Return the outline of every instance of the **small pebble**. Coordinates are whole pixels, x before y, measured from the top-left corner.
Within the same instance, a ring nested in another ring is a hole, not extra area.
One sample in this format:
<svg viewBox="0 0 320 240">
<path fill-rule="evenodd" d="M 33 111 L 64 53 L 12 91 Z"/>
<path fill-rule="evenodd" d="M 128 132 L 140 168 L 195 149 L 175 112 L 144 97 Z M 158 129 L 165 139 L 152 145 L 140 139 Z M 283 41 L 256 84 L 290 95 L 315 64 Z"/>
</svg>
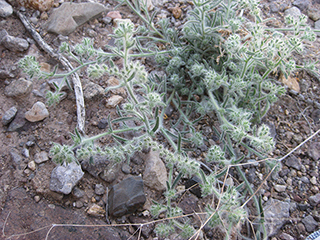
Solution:
<svg viewBox="0 0 320 240">
<path fill-rule="evenodd" d="M 37 203 L 41 200 L 40 196 L 36 195 L 34 198 L 35 202 L 37 202 Z"/>
<path fill-rule="evenodd" d="M 37 170 L 36 169 L 36 163 L 34 161 L 30 161 L 28 164 L 28 168 L 33 171 Z"/>
</svg>

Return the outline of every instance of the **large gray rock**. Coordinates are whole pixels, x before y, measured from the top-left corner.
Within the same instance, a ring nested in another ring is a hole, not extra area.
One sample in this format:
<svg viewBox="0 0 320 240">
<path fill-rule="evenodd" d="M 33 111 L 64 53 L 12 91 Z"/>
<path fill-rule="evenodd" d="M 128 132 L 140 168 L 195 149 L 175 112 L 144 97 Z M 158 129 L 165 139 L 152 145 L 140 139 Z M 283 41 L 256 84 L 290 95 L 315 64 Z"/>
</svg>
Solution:
<svg viewBox="0 0 320 240">
<path fill-rule="evenodd" d="M 269 237 L 275 235 L 286 222 L 290 215 L 289 213 L 290 205 L 288 202 L 284 202 L 276 199 L 271 198 L 266 204 L 264 207 L 265 226 L 267 233 Z"/>
<path fill-rule="evenodd" d="M 39 101 L 35 103 L 30 110 L 25 113 L 25 117 L 28 121 L 33 122 L 37 122 L 42 120 L 49 116 L 49 113 L 44 103 L 43 103 Z"/>
<path fill-rule="evenodd" d="M 13 120 L 17 113 L 17 111 L 16 107 L 11 107 L 10 109 L 6 111 L 2 118 L 2 121 L 3 125 L 7 125 Z"/>
<path fill-rule="evenodd" d="M 13 10 L 12 6 L 5 1 L 4 0 L 0 0 L 0 17 L 6 18 L 7 17 L 11 15 L 12 15 L 13 11 Z"/>
<path fill-rule="evenodd" d="M 4 92 L 7 97 L 12 97 L 16 98 L 23 97 L 27 96 L 31 91 L 33 85 L 31 81 L 26 80 L 22 78 L 21 78 L 17 80 L 13 80 L 7 87 L 6 86 Z"/>
<path fill-rule="evenodd" d="M 143 188 L 143 180 L 139 175 L 134 177 L 129 177 L 117 184 L 113 186 L 110 190 L 109 196 L 108 200 L 109 214 L 113 216 L 118 217 L 122 216 L 126 214 L 135 212 L 139 208 L 143 206 L 146 200 Z"/>
<path fill-rule="evenodd" d="M 311 3 L 310 0 L 295 0 L 292 4 L 297 7 L 302 11 L 308 8 Z"/>
<path fill-rule="evenodd" d="M 146 165 L 145 170 L 143 175 L 143 179 L 145 183 L 145 185 L 149 187 L 158 191 L 162 191 L 166 190 L 167 172 L 165 165 L 159 156 L 159 153 L 151 150 L 150 151 L 146 157 Z"/>
<path fill-rule="evenodd" d="M 102 4 L 90 2 L 80 3 L 71 3 L 67 2 L 69 3 L 64 3 L 58 8 L 53 11 L 47 22 L 44 26 L 47 28 L 48 32 L 52 32 L 58 34 L 64 35 L 68 35 L 74 31 L 77 27 L 85 23 L 91 19 L 96 17 L 107 9 Z"/>
<path fill-rule="evenodd" d="M 58 166 L 54 168 L 51 174 L 50 186 L 50 190 L 58 192 L 65 194 L 69 194 L 72 190 L 73 188 L 78 182 L 82 177 L 84 173 L 81 168 L 81 166 L 74 162 L 73 162 L 65 166 Z"/>
<path fill-rule="evenodd" d="M 298 9 L 300 8 L 294 7 L 292 7 L 284 11 L 285 16 L 290 15 L 294 17 L 296 19 L 298 19 L 300 17 L 301 13 L 302 12 Z"/>
</svg>

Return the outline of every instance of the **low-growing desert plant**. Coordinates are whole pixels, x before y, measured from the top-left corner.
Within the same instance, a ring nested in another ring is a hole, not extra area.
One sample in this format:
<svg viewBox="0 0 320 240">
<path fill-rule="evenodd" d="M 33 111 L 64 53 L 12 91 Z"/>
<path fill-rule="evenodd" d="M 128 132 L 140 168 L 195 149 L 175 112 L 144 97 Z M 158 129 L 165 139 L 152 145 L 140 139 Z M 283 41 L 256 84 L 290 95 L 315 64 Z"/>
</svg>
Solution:
<svg viewBox="0 0 320 240">
<path fill-rule="evenodd" d="M 164 194 L 165 198 L 162 202 L 155 202 L 151 209 L 152 215 L 157 218 L 160 214 L 164 214 L 168 221 L 157 224 L 155 231 L 160 236 L 168 236 L 176 230 L 184 239 L 198 236 L 201 230 L 191 225 L 187 217 L 177 221 L 176 217 L 182 215 L 182 210 L 173 203 L 177 195 L 176 187 L 180 179 L 197 175 L 201 180 L 202 197 L 211 196 L 211 200 L 206 207 L 206 225 L 211 227 L 224 226 L 226 239 L 230 239 L 231 233 L 241 234 L 241 224 L 249 219 L 247 210 L 244 204 L 249 196 L 253 199 L 256 211 L 249 214 L 254 214 L 252 232 L 256 239 L 265 239 L 267 235 L 263 223 L 263 209 L 259 198 L 252 187 L 239 164 L 253 158 L 264 159 L 274 148 L 274 140 L 271 136 L 269 126 L 260 122 L 271 106 L 286 90 L 270 75 L 279 72 L 287 76 L 295 69 L 305 67 L 313 70 L 314 65 L 298 66 L 292 58 L 292 52 L 303 52 L 303 40 L 314 41 L 316 36 L 306 24 L 306 17 L 302 14 L 299 20 L 287 15 L 288 29 L 270 29 L 265 26 L 266 20 L 262 20 L 257 0 L 192 0 L 193 9 L 188 12 L 186 23 L 180 28 L 171 27 L 168 18 L 155 21 L 156 13 L 149 14 L 146 2 L 140 1 L 119 0 L 120 4 L 125 4 L 141 18 L 144 24 L 137 27 L 129 20 L 118 21 L 113 36 L 115 43 L 107 52 L 94 48 L 92 40 L 85 38 L 83 42 L 74 46 L 64 43 L 59 47 L 61 52 L 73 58 L 77 64 L 73 72 L 59 74 L 42 72 L 39 65 L 33 57 L 28 56 L 20 61 L 20 66 L 32 77 L 44 77 L 63 76 L 68 82 L 68 76 L 78 70 L 85 67 L 89 78 L 99 78 L 106 74 L 117 77 L 120 82 L 118 86 L 107 88 L 105 92 L 122 87 L 126 89 L 128 97 L 126 103 L 117 108 L 118 118 L 109 120 L 109 128 L 106 132 L 90 137 L 83 136 L 76 130 L 72 137 L 74 144 L 70 146 L 55 143 L 50 151 L 53 161 L 60 164 L 91 158 L 96 155 L 105 155 L 109 160 L 119 162 L 129 160 L 134 152 L 149 149 L 159 152 L 169 171 L 167 189 Z M 215 119 L 215 123 L 210 127 L 219 140 L 219 144 L 212 144 L 201 160 L 193 158 L 191 153 L 204 144 L 209 145 L 209 140 L 196 128 L 200 120 Z M 154 57 L 159 69 L 166 71 L 164 76 L 149 75 L 145 67 L 137 58 Z M 230 167 L 234 167 L 241 178 L 238 186 L 227 186 L 224 181 L 229 171 Z M 49 104 L 57 104 L 61 98 L 60 86 L 56 86 L 56 91 L 47 94 Z M 114 146 L 100 146 L 94 140 L 110 134 L 114 139 Z M 165 111 L 172 105 L 177 111 L 178 118 L 165 123 Z M 128 131 L 135 131 L 137 136 L 132 139 L 126 139 L 120 134 Z M 160 144 L 157 140 L 159 136 L 164 137 L 166 144 Z M 266 161 L 271 170 L 277 161 Z M 127 121 L 135 121 L 137 126 L 129 127 Z M 122 67 L 116 64 L 115 59 L 122 59 Z M 116 123 L 122 123 L 121 128 L 114 128 Z"/>
</svg>

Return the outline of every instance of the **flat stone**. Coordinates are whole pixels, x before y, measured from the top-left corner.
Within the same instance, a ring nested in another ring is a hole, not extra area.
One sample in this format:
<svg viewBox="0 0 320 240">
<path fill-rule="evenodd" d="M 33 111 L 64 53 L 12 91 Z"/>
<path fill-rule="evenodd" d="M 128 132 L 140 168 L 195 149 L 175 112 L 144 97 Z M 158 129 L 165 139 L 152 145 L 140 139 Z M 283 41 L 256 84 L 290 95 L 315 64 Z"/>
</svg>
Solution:
<svg viewBox="0 0 320 240">
<path fill-rule="evenodd" d="M 56 89 L 55 85 L 53 84 L 56 84 L 59 88 L 60 86 L 60 90 L 67 90 L 69 89 L 68 85 L 65 80 L 64 78 L 53 78 L 55 79 L 51 79 L 47 81 L 47 82 L 50 87 L 50 88 L 55 89 Z M 72 87 L 72 86 L 73 85 L 69 86 Z M 69 82 L 71 85 L 70 81 Z"/>
<path fill-rule="evenodd" d="M 36 169 L 36 166 L 35 161 L 30 161 L 28 164 L 28 168 L 33 171 L 37 170 Z"/>
<path fill-rule="evenodd" d="M 278 232 L 285 223 L 290 216 L 289 212 L 290 208 L 290 204 L 288 202 L 284 202 L 276 199 L 271 199 L 265 204 L 264 208 L 265 226 L 267 234 L 269 237 L 274 235 L 278 233 Z"/>
<path fill-rule="evenodd" d="M 275 185 L 274 188 L 277 192 L 285 192 L 286 188 L 286 186 L 284 185 Z"/>
<path fill-rule="evenodd" d="M 112 19 L 122 19 L 122 17 L 119 11 L 111 11 L 107 13 L 107 17 L 110 17 Z"/>
<path fill-rule="evenodd" d="M 200 186 L 199 186 L 202 182 L 200 178 L 196 176 L 193 176 L 192 178 L 186 181 L 185 185 L 185 189 L 187 189 L 188 190 L 199 198 L 201 198 L 201 190 Z"/>
<path fill-rule="evenodd" d="M 97 3 L 90 2 L 80 3 L 71 3 L 67 2 L 69 3 L 64 3 L 58 8 L 53 11 L 45 25 L 48 32 L 52 32 L 58 34 L 64 35 L 68 35 L 74 31 L 77 27 L 96 17 L 106 10 L 105 6 L 101 4 Z"/>
<path fill-rule="evenodd" d="M 19 168 L 19 167 L 23 160 L 21 155 L 19 151 L 17 149 L 13 148 L 9 151 L 11 158 L 11 162 L 12 160 L 13 165 L 15 168 Z"/>
<path fill-rule="evenodd" d="M 111 96 L 111 97 L 107 99 L 106 106 L 108 108 L 114 108 L 119 104 L 120 104 L 123 99 L 123 97 L 118 95 L 115 95 Z"/>
<path fill-rule="evenodd" d="M 318 30 L 320 29 L 320 20 L 319 20 L 315 22 L 314 28 Z M 316 32 L 317 36 L 320 36 L 320 33 L 318 32 Z M 320 119 L 318 119 L 318 121 L 319 123 Z"/>
<path fill-rule="evenodd" d="M 311 143 L 307 151 L 308 155 L 315 161 L 319 161 L 318 160 L 320 157 L 320 142 L 314 142 L 312 143 Z"/>
<path fill-rule="evenodd" d="M 8 35 L 7 35 L 3 37 L 1 42 L 4 47 L 11 51 L 16 52 L 22 52 L 26 51 L 29 47 L 29 45 L 28 41 L 22 38 L 12 36 Z"/>
<path fill-rule="evenodd" d="M 106 212 L 105 209 L 104 209 L 100 206 L 96 204 L 94 204 L 87 210 L 87 214 L 91 216 L 98 217 L 102 217 L 104 216 Z"/>
<path fill-rule="evenodd" d="M 307 12 L 307 13 L 309 17 L 310 18 L 314 21 L 318 21 L 320 18 L 320 14 L 319 9 L 320 7 L 316 8 L 312 7 L 313 8 L 309 8 Z"/>
<path fill-rule="evenodd" d="M 69 194 L 72 190 L 73 188 L 78 182 L 82 177 L 84 173 L 81 168 L 81 166 L 74 162 L 70 162 L 67 166 L 58 166 L 54 168 L 51 174 L 50 186 L 50 190 L 58 192 L 65 194 Z"/>
<path fill-rule="evenodd" d="M 33 122 L 37 122 L 42 120 L 49 116 L 49 113 L 44 103 L 43 103 L 39 101 L 35 103 L 30 110 L 25 113 L 25 117 L 28 121 Z"/>
<path fill-rule="evenodd" d="M 11 15 L 12 15 L 13 11 L 13 10 L 12 6 L 5 1 L 4 0 L 0 0 L 0 17 L 6 18 L 7 17 Z"/>
<path fill-rule="evenodd" d="M 7 125 L 13 120 L 17 113 L 17 108 L 15 107 L 11 107 L 10 109 L 5 112 L 2 118 L 2 121 L 3 125 Z"/>
<path fill-rule="evenodd" d="M 143 188 L 143 180 L 139 175 L 134 177 L 129 177 L 125 179 L 119 183 L 115 185 L 110 189 L 108 201 L 109 210 L 109 214 L 115 217 L 119 217 L 129 213 L 133 213 L 139 208 L 143 206 L 146 200 Z"/>
<path fill-rule="evenodd" d="M 162 191 L 166 190 L 166 181 L 168 180 L 167 175 L 167 171 L 165 165 L 159 156 L 159 153 L 154 151 L 150 150 L 146 157 L 146 166 L 143 175 L 143 179 L 146 186 L 157 191 Z"/>
<path fill-rule="evenodd" d="M 99 85 L 92 82 L 88 82 L 87 84 L 84 84 L 83 89 L 83 93 L 85 100 L 93 100 L 99 97 L 103 96 L 104 92 L 104 89 L 100 86 Z"/>
<path fill-rule="evenodd" d="M 102 118 L 98 123 L 97 127 L 100 129 L 105 129 L 108 125 L 108 119 L 106 118 Z"/>
<path fill-rule="evenodd" d="M 295 240 L 295 238 L 290 235 L 286 233 L 281 233 L 280 238 L 282 240 Z"/>
<path fill-rule="evenodd" d="M 315 231 L 318 226 L 318 222 L 316 221 L 315 220 L 311 215 L 309 215 L 305 217 L 302 221 L 302 222 L 304 225 L 307 231 L 311 233 L 311 232 Z"/>
<path fill-rule="evenodd" d="M 41 151 L 41 152 L 35 154 L 34 157 L 34 161 L 38 164 L 45 162 L 49 160 L 48 155 L 49 154 L 45 151 Z"/>
<path fill-rule="evenodd" d="M 124 87 L 118 87 L 120 88 L 112 89 L 110 91 L 111 93 L 117 95 L 119 95 L 123 97 L 126 97 L 127 93 Z M 107 80 L 106 84 L 107 82 L 107 87 L 112 87 L 119 86 L 120 83 L 118 79 L 112 76 Z"/>
<path fill-rule="evenodd" d="M 22 78 L 21 78 L 17 80 L 13 80 L 7 87 L 6 85 L 4 92 L 7 97 L 11 97 L 16 98 L 24 97 L 26 96 L 31 92 L 33 84 L 31 81 L 26 80 Z"/>
</svg>

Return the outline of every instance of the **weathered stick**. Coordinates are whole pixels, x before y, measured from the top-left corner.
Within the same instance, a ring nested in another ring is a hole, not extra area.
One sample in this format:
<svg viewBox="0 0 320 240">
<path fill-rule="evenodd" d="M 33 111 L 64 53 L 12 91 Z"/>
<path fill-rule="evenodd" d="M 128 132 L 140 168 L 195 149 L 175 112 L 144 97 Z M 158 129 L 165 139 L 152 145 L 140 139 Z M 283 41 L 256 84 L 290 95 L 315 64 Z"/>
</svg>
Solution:
<svg viewBox="0 0 320 240">
<path fill-rule="evenodd" d="M 28 20 L 23 14 L 18 11 L 14 10 L 15 13 L 33 38 L 44 51 L 48 53 L 51 57 L 59 61 L 67 70 L 67 71 L 71 71 L 73 70 L 73 66 L 71 64 L 65 57 L 58 53 L 55 53 L 51 47 L 43 40 L 41 36 L 33 27 Z M 77 73 L 72 73 L 71 77 L 73 84 L 75 93 L 77 109 L 77 127 L 79 131 L 83 134 L 86 132 L 84 131 L 85 125 L 85 109 L 84 100 L 81 82 Z"/>
</svg>

